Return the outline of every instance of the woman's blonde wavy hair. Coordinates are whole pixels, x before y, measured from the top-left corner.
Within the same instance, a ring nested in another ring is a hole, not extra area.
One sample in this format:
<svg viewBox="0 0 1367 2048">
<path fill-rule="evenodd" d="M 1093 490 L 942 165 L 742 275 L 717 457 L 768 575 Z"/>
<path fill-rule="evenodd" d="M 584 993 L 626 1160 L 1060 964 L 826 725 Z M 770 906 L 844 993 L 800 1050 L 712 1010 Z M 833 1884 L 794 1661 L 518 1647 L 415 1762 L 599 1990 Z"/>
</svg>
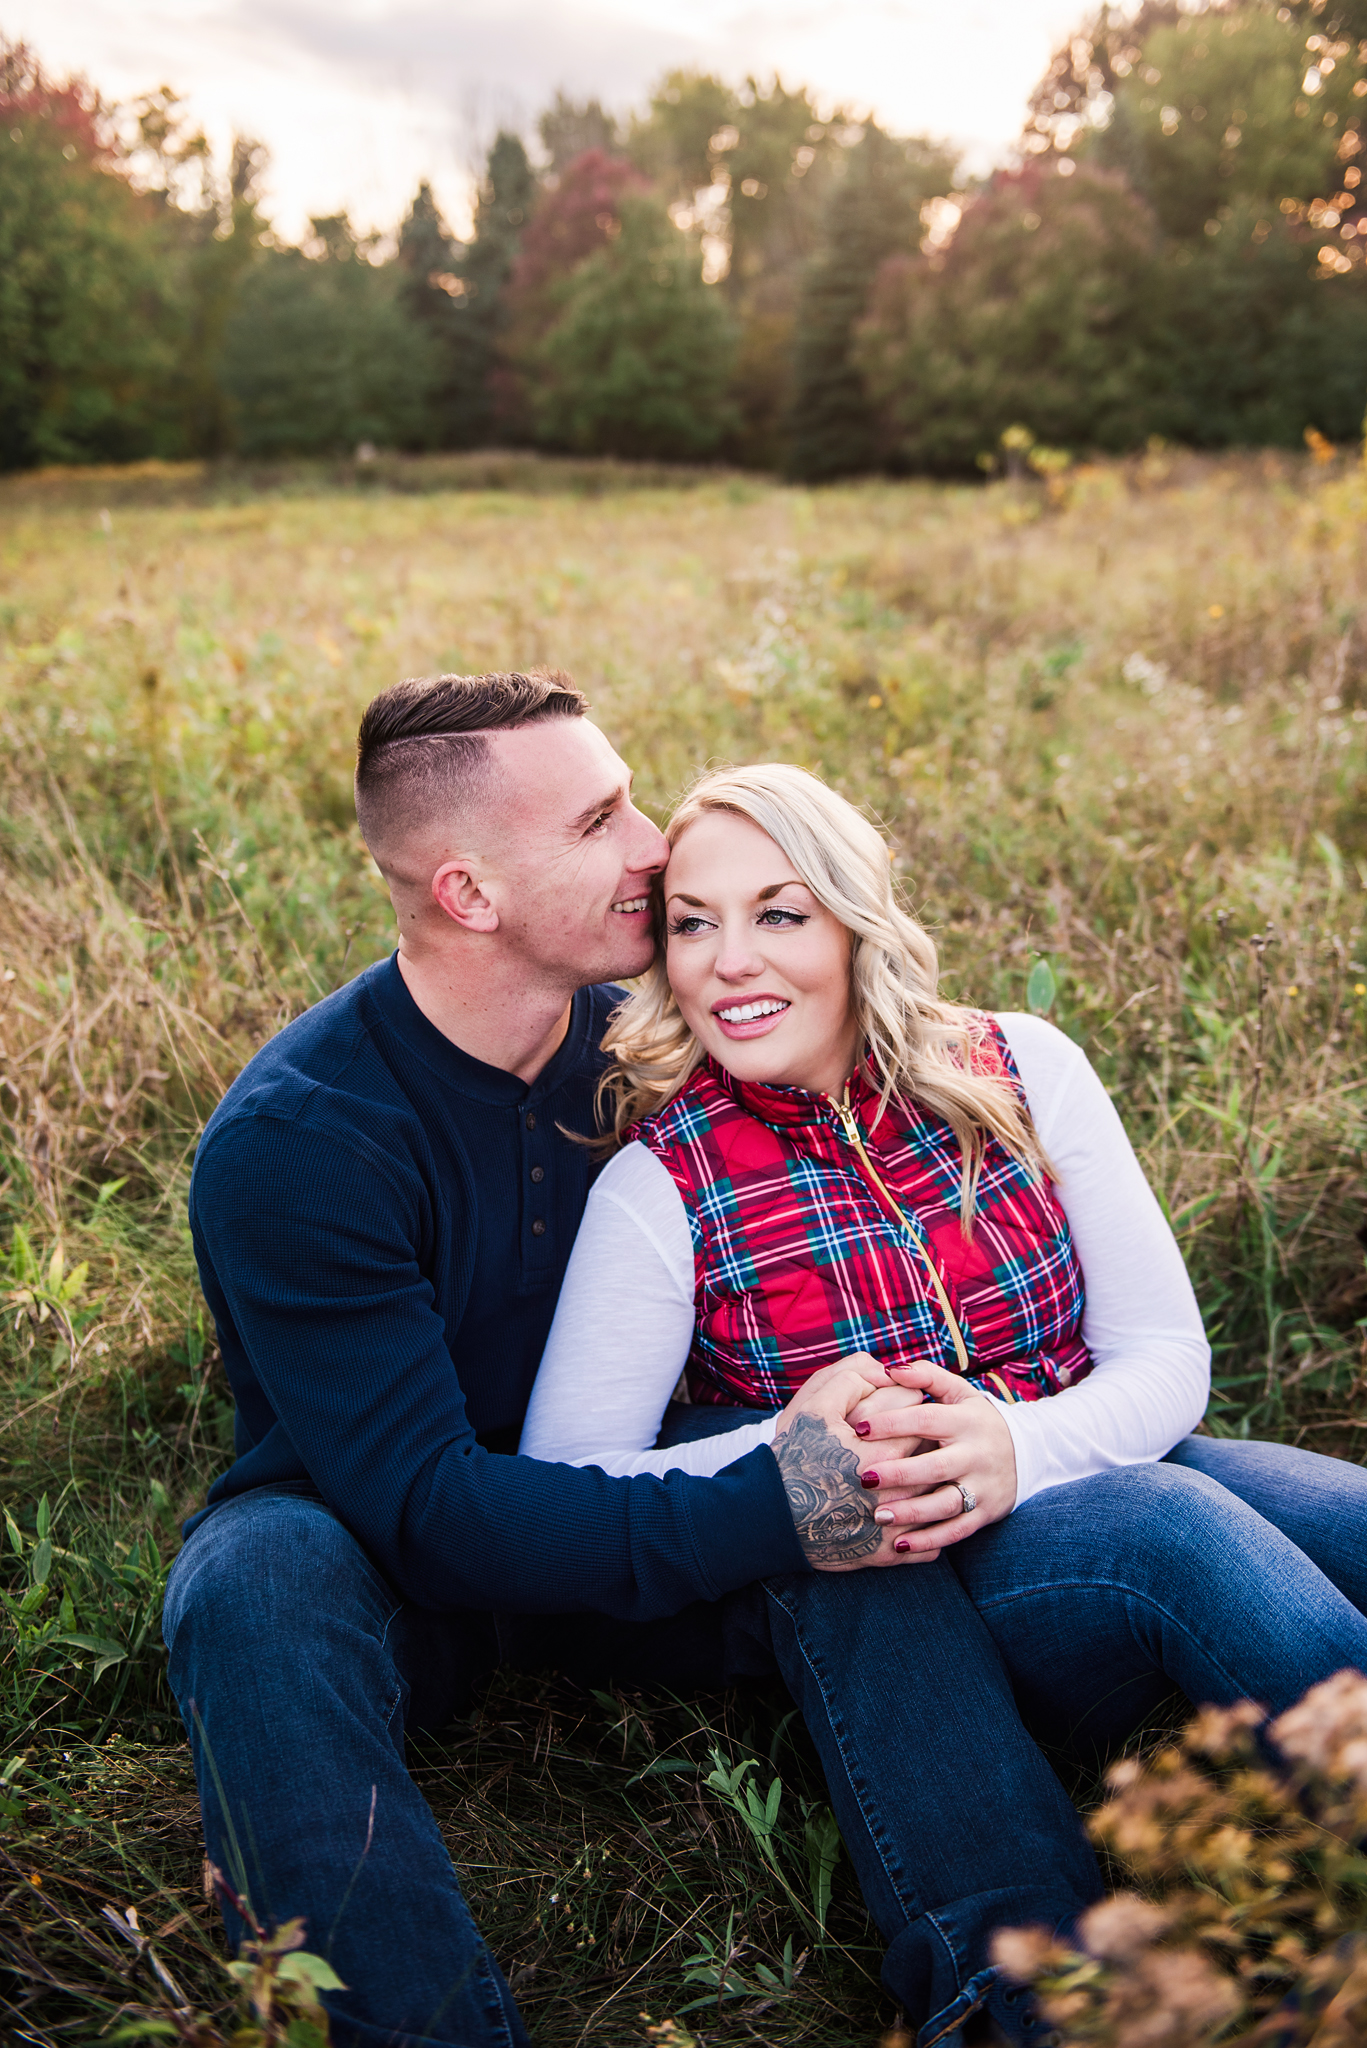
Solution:
<svg viewBox="0 0 1367 2048">
<path fill-rule="evenodd" d="M 971 1228 L 976 1187 L 989 1132 L 1036 1175 L 1052 1177 L 1052 1169 L 1019 1097 L 1007 1081 L 975 1069 L 974 1050 L 984 1034 L 972 1011 L 939 998 L 937 949 L 926 930 L 898 899 L 887 846 L 878 831 L 854 806 L 809 772 L 789 764 L 764 764 L 706 772 L 684 796 L 665 829 L 671 848 L 694 821 L 710 812 L 731 812 L 752 821 L 780 848 L 811 893 L 850 932 L 851 999 L 873 1073 L 881 1085 L 878 1119 L 894 1097 L 906 1097 L 945 1117 L 962 1148 L 961 1214 L 966 1235 Z M 662 886 L 656 884 L 657 957 L 612 1020 L 602 1045 L 611 1058 L 597 1091 L 600 1125 L 617 1144 L 631 1125 L 669 1103 L 705 1057 L 680 1012 L 667 976 Z"/>
</svg>

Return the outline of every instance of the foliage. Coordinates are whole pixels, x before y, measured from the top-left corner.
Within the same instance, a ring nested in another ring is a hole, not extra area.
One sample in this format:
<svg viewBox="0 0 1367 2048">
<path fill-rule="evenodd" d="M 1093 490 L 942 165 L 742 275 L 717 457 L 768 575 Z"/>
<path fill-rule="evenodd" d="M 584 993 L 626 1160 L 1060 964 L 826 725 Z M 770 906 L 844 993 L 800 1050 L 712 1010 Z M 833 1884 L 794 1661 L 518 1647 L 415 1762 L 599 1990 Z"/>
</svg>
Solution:
<svg viewBox="0 0 1367 2048">
<path fill-rule="evenodd" d="M 178 1526 L 231 1455 L 231 1410 L 183 1225 L 188 1158 L 212 1104 L 257 1043 L 392 945 L 392 915 L 354 829 L 349 790 L 354 725 L 367 698 L 398 674 L 560 662 L 580 679 L 655 816 L 705 760 L 787 758 L 813 766 L 887 822 L 900 872 L 935 930 L 954 995 L 1049 1014 L 1096 1060 L 1180 1235 L 1217 1354 L 1210 1424 L 1361 1457 L 1367 1298 L 1362 1251 L 1367 723 L 1365 480 L 1355 458 L 1212 460 L 1164 453 L 1037 478 L 1026 435 L 1019 476 L 972 487 L 864 483 L 811 494 L 722 473 L 673 491 L 652 475 L 567 462 L 559 498 L 548 458 L 426 458 L 335 489 L 314 469 L 253 498 L 244 484 L 158 472 L 12 478 L 0 489 L 6 594 L 0 613 L 0 1495 L 19 1537 L 0 1531 L 1 2025 L 42 2047 L 171 2016 L 153 1954 L 222 2037 L 234 2013 L 156 1622 Z M 826 1794 L 785 1702 L 739 1697 L 698 1711 L 647 1697 L 603 1706 L 507 1675 L 474 1719 L 420 1759 L 421 1780 L 541 2041 L 639 2043 L 642 2008 L 707 2036 L 836 2047 L 878 2035 L 877 1947 L 827 1825 Z M 461 464 L 467 488 L 417 492 Z"/>
<path fill-rule="evenodd" d="M 865 310 L 877 272 L 887 259 L 916 255 L 922 238 L 921 209 L 931 198 L 952 188 L 956 160 L 951 152 L 921 143 L 898 143 L 870 122 L 826 197 L 820 246 L 805 269 L 794 335 L 794 390 L 788 428 L 788 466 L 793 474 L 815 482 L 874 468 L 879 453 L 870 395 L 853 352 L 855 328 Z"/>
<path fill-rule="evenodd" d="M 550 177 L 559 179 L 574 161 L 588 151 L 599 151 L 610 155 L 616 152 L 618 139 L 616 122 L 595 97 L 579 104 L 569 100 L 562 91 L 557 91 L 553 103 L 538 116 L 537 133 L 547 157 Z"/>
<path fill-rule="evenodd" d="M 467 439 L 470 366 L 461 359 L 467 354 L 465 326 L 458 302 L 466 287 L 458 271 L 462 250 L 443 218 L 428 182 L 422 181 L 399 231 L 397 261 L 401 274 L 398 300 L 416 328 L 425 336 L 432 373 L 420 424 L 421 445 L 428 447 L 459 446 Z"/>
<path fill-rule="evenodd" d="M 993 1952 L 1017 1979 L 1035 1984 L 1045 2013 L 1068 2043 L 1116 2048 L 1195 2048 L 1218 2041 L 1274 2040 L 1282 2048 L 1356 2043 L 1367 2025 L 1367 1681 L 1347 1670 L 1318 1685 L 1273 1722 L 1253 1703 L 1203 1711 L 1179 1739 L 1146 1763 L 1130 1758 L 1109 1771 L 1110 1799 L 1091 1817 L 1091 1833 L 1143 1890 L 1119 1892 L 1083 1915 L 1076 1949 L 1042 1929 L 1002 1932 Z"/>
<path fill-rule="evenodd" d="M 663 209 L 651 198 L 633 196 L 622 200 L 618 234 L 574 269 L 558 296 L 559 316 L 534 353 L 537 378 L 534 415 L 543 439 L 588 452 L 688 460 L 715 450 L 730 423 L 726 394 L 733 344 L 732 326 L 724 306 L 702 281 L 696 258 L 681 241 Z"/>
<path fill-rule="evenodd" d="M 54 84 L 24 46 L 0 42 L 0 466 L 15 467 L 37 462 L 99 460 L 178 452 L 177 421 L 164 396 L 176 369 L 179 314 L 168 280 L 170 251 L 152 207 L 117 171 L 117 149 L 99 97 L 79 80 Z"/>
<path fill-rule="evenodd" d="M 1355 46 L 1304 33 L 1306 23 L 1255 1 L 1195 14 L 1149 4 L 1131 21 L 1107 11 L 1057 55 L 1036 96 L 1023 171 L 999 174 L 968 202 L 949 246 L 890 264 L 877 281 L 858 356 L 883 413 L 883 459 L 912 468 L 963 469 L 1013 420 L 1078 451 L 1135 447 L 1154 434 L 1192 446 L 1297 445 L 1308 426 L 1336 441 L 1356 434 L 1367 377 L 1367 272 L 1360 259 L 1359 165 L 1363 62 Z"/>
<path fill-rule="evenodd" d="M 276 245 L 257 204 L 264 152 L 240 137 L 223 171 L 169 87 L 112 110 L 82 80 L 46 80 L 23 48 L 4 46 L 0 98 L 13 116 L 0 144 L 0 466 L 95 457 L 318 456 L 366 445 L 411 451 L 535 444 L 721 456 L 815 481 L 873 469 L 966 473 L 1016 423 L 1077 454 L 1138 448 L 1153 434 L 1191 446 L 1298 445 L 1307 429 L 1338 442 L 1356 431 L 1367 372 L 1367 213 L 1360 202 L 1367 42 L 1354 28 L 1364 1 L 1146 0 L 1135 11 L 1103 8 L 1059 49 L 1035 93 L 1020 149 L 1023 165 L 953 194 L 953 156 L 928 138 L 895 138 L 780 81 L 672 71 L 624 133 L 599 100 L 557 97 L 539 118 L 540 170 L 517 134 L 500 131 L 486 161 L 470 242 L 454 237 L 423 182 L 390 250 L 378 235 L 360 247 L 345 221 L 317 221 L 303 250 Z M 631 404 L 611 429 L 603 409 L 660 357 L 659 276 L 683 277 L 700 256 L 702 285 L 688 300 L 728 367 L 724 396 L 706 363 L 696 398 Z M 548 337 L 574 303 L 620 305 L 629 270 L 648 295 L 610 376 L 583 317 L 545 390 Z M 654 265 L 597 262 L 622 230 L 625 200 L 654 201 Z"/>
<path fill-rule="evenodd" d="M 766 89 L 752 77 L 738 90 L 713 76 L 679 71 L 668 75 L 652 97 L 648 116 L 632 126 L 628 150 L 667 198 L 680 228 L 701 232 L 713 275 L 718 276 L 740 328 L 733 393 L 741 419 L 727 446 L 742 460 L 763 466 L 781 467 L 792 391 L 794 322 L 806 267 L 819 249 L 827 188 L 862 133 L 838 109 L 822 119 L 808 90 L 789 91 L 775 78 Z"/>
<path fill-rule="evenodd" d="M 1168 0 L 1147 0 L 1133 19 L 1104 9 L 1057 53 L 1035 93 L 1026 135 L 1027 147 L 1060 149 L 1120 169 L 1154 208 L 1164 233 L 1181 238 L 1198 238 L 1226 206 L 1243 203 L 1263 213 L 1279 210 L 1284 199 L 1303 212 L 1316 198 L 1327 204 L 1361 145 L 1361 97 L 1352 91 L 1366 64 L 1353 31 L 1316 8 L 1276 6 L 1257 0 L 1187 12 Z"/>
<path fill-rule="evenodd" d="M 1154 382 L 1162 373 L 1156 346 L 1155 278 L 1159 265 L 1152 215 L 1115 174 L 1082 171 L 1067 179 L 1032 162 L 1018 173 L 1000 173 L 971 205 L 946 251 L 891 260 L 880 273 L 855 350 L 871 395 L 880 408 L 884 457 L 910 470 L 964 470 L 1014 422 L 1023 420 L 1051 442 L 1121 451 L 1156 430 Z"/>
<path fill-rule="evenodd" d="M 328 453 L 360 443 L 409 445 L 422 442 L 427 401 L 438 374 L 432 336 L 406 309 L 395 272 L 372 264 L 344 216 L 313 220 L 314 248 L 266 251 L 245 276 L 223 334 L 221 372 L 236 448 L 246 457 Z"/>
<path fill-rule="evenodd" d="M 488 442 L 497 427 L 505 427 L 514 410 L 505 343 L 509 314 L 505 295 L 535 203 L 537 183 L 520 137 L 501 130 L 491 148 L 476 205 L 473 238 L 462 252 L 455 274 L 459 288 L 454 295 L 458 317 L 452 328 L 452 345 L 443 367 L 443 381 L 454 402 L 453 446 L 470 447 Z"/>
<path fill-rule="evenodd" d="M 1313 252 L 1296 226 L 1241 205 L 1226 207 L 1196 260 L 1183 261 L 1183 249 L 1168 249 L 1158 278 L 1154 304 L 1155 347 L 1148 381 L 1152 395 L 1144 426 L 1170 439 L 1199 447 L 1296 445 L 1310 426 L 1337 443 L 1355 438 L 1367 382 L 1367 270 L 1321 276 L 1313 269 Z"/>
</svg>

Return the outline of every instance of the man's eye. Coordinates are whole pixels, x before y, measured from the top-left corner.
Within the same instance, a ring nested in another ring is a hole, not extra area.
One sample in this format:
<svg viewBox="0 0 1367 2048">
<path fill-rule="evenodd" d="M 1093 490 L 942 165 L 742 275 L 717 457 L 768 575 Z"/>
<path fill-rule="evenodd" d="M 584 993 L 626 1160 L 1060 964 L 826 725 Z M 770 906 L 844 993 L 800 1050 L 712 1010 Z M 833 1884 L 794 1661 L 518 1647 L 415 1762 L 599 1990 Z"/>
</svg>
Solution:
<svg viewBox="0 0 1367 2048">
<path fill-rule="evenodd" d="M 771 906 L 761 913 L 757 921 L 772 928 L 795 928 L 804 925 L 808 920 L 808 914 L 778 906 Z"/>
<path fill-rule="evenodd" d="M 605 830 L 613 814 L 609 811 L 604 811 L 595 818 L 587 829 L 589 834 L 598 834 Z"/>
</svg>

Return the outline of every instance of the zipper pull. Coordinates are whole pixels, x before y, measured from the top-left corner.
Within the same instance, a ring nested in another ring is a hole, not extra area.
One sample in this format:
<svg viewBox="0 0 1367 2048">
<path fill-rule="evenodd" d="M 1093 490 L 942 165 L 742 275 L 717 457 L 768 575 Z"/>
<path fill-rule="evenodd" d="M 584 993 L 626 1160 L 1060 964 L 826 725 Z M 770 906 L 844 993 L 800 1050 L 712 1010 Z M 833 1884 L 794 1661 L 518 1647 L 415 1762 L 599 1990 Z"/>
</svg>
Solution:
<svg viewBox="0 0 1367 2048">
<path fill-rule="evenodd" d="M 859 1134 L 848 1099 L 848 1086 L 845 1100 L 830 1099 L 845 1138 L 846 1142 L 858 1148 L 860 1144 Z"/>
</svg>

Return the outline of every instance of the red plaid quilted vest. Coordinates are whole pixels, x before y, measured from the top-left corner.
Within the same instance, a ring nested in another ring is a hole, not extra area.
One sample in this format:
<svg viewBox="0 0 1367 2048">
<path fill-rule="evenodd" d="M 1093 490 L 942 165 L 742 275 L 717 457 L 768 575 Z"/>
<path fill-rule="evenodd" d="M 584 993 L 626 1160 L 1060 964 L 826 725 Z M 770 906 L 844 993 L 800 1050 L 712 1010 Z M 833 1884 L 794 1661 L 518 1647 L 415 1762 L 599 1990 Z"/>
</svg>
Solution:
<svg viewBox="0 0 1367 2048">
<path fill-rule="evenodd" d="M 907 1220 L 898 1224 L 879 1199 L 829 1097 L 793 1088 L 741 1083 L 709 1059 L 670 1103 L 630 1132 L 662 1160 L 684 1201 L 694 1248 L 696 1328 L 686 1379 L 694 1402 L 763 1407 L 781 1406 L 813 1371 L 859 1349 L 886 1363 L 926 1360 L 959 1371 L 953 1335 L 910 1231 L 935 1263 L 965 1340 L 971 1383 L 1007 1399 L 1041 1399 L 1082 1379 L 1092 1366 L 1081 1335 L 1083 1281 L 1065 1216 L 1050 1184 L 1036 1180 L 994 1139 L 989 1139 L 978 1186 L 973 1236 L 965 1242 L 958 1213 L 962 1152 L 948 1123 L 919 1104 L 896 1099 L 874 1128 L 879 1093 L 862 1068 L 850 1081 L 850 1103 L 864 1148 Z M 982 1014 L 974 1064 L 1003 1074 L 1024 1095 L 1010 1049 L 994 1019 Z"/>
</svg>

